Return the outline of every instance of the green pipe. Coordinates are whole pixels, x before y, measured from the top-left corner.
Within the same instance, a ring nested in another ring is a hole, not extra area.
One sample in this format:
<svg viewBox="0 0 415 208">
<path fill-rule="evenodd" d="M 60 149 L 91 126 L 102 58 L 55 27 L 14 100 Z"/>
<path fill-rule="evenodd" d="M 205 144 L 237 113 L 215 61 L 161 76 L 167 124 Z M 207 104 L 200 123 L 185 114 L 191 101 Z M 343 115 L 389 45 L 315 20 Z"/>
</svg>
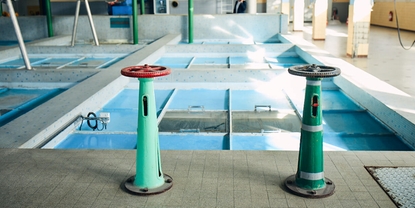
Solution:
<svg viewBox="0 0 415 208">
<path fill-rule="evenodd" d="M 140 6 L 141 10 L 141 15 L 145 14 L 145 5 L 144 0 L 141 0 L 140 5 L 141 3 L 141 8 Z"/>
<path fill-rule="evenodd" d="M 188 36 L 188 41 L 189 43 L 193 43 L 193 10 L 194 12 L 193 4 L 193 0 L 189 0 L 188 5 L 188 31 L 189 35 L 188 33 L 189 38 Z"/>
<path fill-rule="evenodd" d="M 0 13 L 2 16 L 3 10 L 2 4 L 3 4 L 1 0 L 0 2 Z"/>
<path fill-rule="evenodd" d="M 138 24 L 137 15 L 138 17 L 137 10 L 137 1 L 135 0 L 133 2 L 133 18 L 132 16 L 133 22 L 133 44 L 136 45 L 138 44 Z"/>
<path fill-rule="evenodd" d="M 51 8 L 50 0 L 45 0 L 45 6 L 47 21 L 48 31 L 48 35 L 49 37 L 53 37 L 54 35 L 52 19 Z"/>
</svg>

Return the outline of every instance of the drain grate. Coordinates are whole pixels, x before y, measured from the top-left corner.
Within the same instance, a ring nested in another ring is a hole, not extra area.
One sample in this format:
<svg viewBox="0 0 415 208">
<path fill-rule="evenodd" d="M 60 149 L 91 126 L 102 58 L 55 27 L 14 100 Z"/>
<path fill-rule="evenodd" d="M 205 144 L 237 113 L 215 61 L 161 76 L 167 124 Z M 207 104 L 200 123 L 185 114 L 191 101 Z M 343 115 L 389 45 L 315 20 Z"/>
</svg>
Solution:
<svg viewBox="0 0 415 208">
<path fill-rule="evenodd" d="M 415 167 L 378 167 L 368 166 L 365 167 L 372 176 L 383 189 L 389 196 L 398 207 L 413 207 L 415 204 Z"/>
</svg>

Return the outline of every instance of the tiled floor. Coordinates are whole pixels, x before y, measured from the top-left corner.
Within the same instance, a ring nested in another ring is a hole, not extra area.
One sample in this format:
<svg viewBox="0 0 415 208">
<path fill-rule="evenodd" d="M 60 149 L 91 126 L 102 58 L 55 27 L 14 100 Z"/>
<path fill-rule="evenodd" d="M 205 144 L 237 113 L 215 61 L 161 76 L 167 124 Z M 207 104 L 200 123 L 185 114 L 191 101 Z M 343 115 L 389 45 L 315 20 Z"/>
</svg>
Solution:
<svg viewBox="0 0 415 208">
<path fill-rule="evenodd" d="M 73 151 L 0 149 L 0 173 L 1 207 L 320 207 L 395 207 L 392 202 L 365 169 L 363 165 L 413 165 L 415 161 L 415 152 L 325 152 L 325 176 L 329 178 L 334 182 L 336 187 L 334 195 L 323 199 L 309 199 L 298 197 L 286 192 L 282 186 L 283 181 L 289 176 L 295 173 L 297 162 L 297 152 L 279 151 L 162 151 L 162 162 L 163 172 L 173 177 L 173 188 L 163 194 L 147 197 L 131 195 L 122 191 L 119 187 L 123 180 L 135 173 L 135 151 Z"/>
<path fill-rule="evenodd" d="M 285 191 L 282 184 L 285 179 L 296 172 L 298 151 L 161 151 L 163 172 L 173 177 L 173 188 L 163 194 L 147 197 L 136 196 L 125 193 L 120 188 L 122 181 L 135 174 L 135 151 L 81 150 L 0 149 L 0 207 L 320 207 L 396 207 L 363 166 L 415 166 L 415 152 L 325 152 L 325 176 L 331 179 L 336 186 L 334 195 L 323 199 L 307 199 L 295 196 Z M 415 56 L 415 48 L 405 52 L 399 45 L 392 29 L 377 27 L 371 27 L 369 58 L 352 59 L 345 56 L 346 25 L 334 25 L 328 27 L 328 35 L 326 41 L 311 41 L 316 45 L 386 81 L 415 97 L 415 88 L 412 83 L 415 71 L 411 66 Z M 310 41 L 310 27 L 306 26 L 304 33 L 295 33 Z M 407 43 L 415 38 L 415 33 L 405 32 L 407 37 L 404 41 Z"/>
</svg>

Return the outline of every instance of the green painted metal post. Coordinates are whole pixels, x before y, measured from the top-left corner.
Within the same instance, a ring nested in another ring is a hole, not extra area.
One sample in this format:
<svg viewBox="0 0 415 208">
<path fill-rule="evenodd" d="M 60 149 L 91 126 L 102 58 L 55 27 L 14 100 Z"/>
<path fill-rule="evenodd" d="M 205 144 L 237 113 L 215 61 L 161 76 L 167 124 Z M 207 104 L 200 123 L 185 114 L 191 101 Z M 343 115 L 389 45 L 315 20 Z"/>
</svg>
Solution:
<svg viewBox="0 0 415 208">
<path fill-rule="evenodd" d="M 123 184 L 126 190 L 133 194 L 144 195 L 158 194 L 168 190 L 172 187 L 172 178 L 162 172 L 161 163 L 158 130 L 157 114 L 156 107 L 153 82 L 154 77 L 169 75 L 171 70 L 165 67 L 153 66 L 143 65 L 145 66 L 134 66 L 125 68 L 120 71 L 125 76 L 138 78 L 139 82 L 138 118 L 137 137 L 136 166 L 136 175 L 129 178 Z"/>
<path fill-rule="evenodd" d="M 133 0 L 133 17 L 132 15 L 133 23 L 133 44 L 136 45 L 137 45 L 139 40 L 138 39 L 138 19 L 137 19 L 138 17 L 137 2 L 136 0 Z"/>
<path fill-rule="evenodd" d="M 188 3 L 188 37 L 189 35 L 188 40 L 189 43 L 193 43 L 193 10 L 194 12 L 193 4 L 193 0 L 189 0 Z"/>
<path fill-rule="evenodd" d="M 307 77 L 307 83 L 305 95 L 301 133 L 299 158 L 301 158 L 298 162 L 298 170 L 296 176 L 296 183 L 299 187 L 311 190 L 325 188 L 324 171 L 323 142 L 323 136 L 322 113 L 320 98 L 321 96 L 321 78 L 311 78 Z"/>
<path fill-rule="evenodd" d="M 160 161 L 160 156 L 158 132 L 156 112 L 155 105 L 156 107 L 153 84 L 153 78 L 139 78 L 139 84 L 140 82 L 139 90 L 138 123 L 139 125 L 137 131 L 137 156 L 136 173 L 134 185 L 140 187 L 155 188 L 164 184 L 164 179 L 162 173 Z"/>
<path fill-rule="evenodd" d="M 141 15 L 145 14 L 145 4 L 144 0 L 141 0 L 140 5 L 141 5 L 140 9 L 141 7 Z"/>
<path fill-rule="evenodd" d="M 48 35 L 49 37 L 53 37 L 54 35 L 53 25 L 52 18 L 51 7 L 50 0 L 45 0 L 45 6 L 47 21 L 48 31 Z"/>
<path fill-rule="evenodd" d="M 0 14 L 4 13 L 3 12 L 3 5 L 2 7 L 3 4 L 1 0 L 0 2 Z"/>
<path fill-rule="evenodd" d="M 301 76 L 305 76 L 307 81 L 305 93 L 301 131 L 299 155 L 297 173 L 289 177 L 285 181 L 285 186 L 294 194 L 305 197 L 316 198 L 326 197 L 332 195 L 334 192 L 335 187 L 331 180 L 324 176 L 323 134 L 321 91 L 321 84 L 322 78 L 337 76 L 340 74 L 340 69 L 334 67 L 318 66 L 314 64 L 311 65 L 307 65 L 288 68 L 290 74 Z"/>
</svg>

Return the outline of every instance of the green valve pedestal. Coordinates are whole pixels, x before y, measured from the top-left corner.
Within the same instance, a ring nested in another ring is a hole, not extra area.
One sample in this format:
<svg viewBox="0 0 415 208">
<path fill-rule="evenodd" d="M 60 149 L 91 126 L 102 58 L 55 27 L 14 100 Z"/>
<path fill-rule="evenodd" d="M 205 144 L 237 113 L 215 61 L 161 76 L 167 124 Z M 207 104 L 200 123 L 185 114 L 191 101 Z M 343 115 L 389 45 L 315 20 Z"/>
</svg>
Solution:
<svg viewBox="0 0 415 208">
<path fill-rule="evenodd" d="M 121 70 L 121 74 L 128 77 L 138 78 L 140 84 L 139 89 L 138 121 L 137 136 L 136 175 L 131 177 L 122 183 L 123 188 L 130 193 L 140 195 L 150 195 L 164 192 L 170 189 L 173 184 L 172 177 L 162 173 L 158 132 L 158 127 L 153 83 L 154 77 L 164 76 L 170 74 L 171 70 L 167 67 L 143 65 L 145 66 L 133 66 L 124 68 Z"/>
<path fill-rule="evenodd" d="M 338 76 L 340 73 L 340 69 L 335 67 L 313 65 L 302 65 L 288 68 L 289 73 L 294 75 L 306 77 L 307 83 L 306 87 L 302 122 L 298 166 L 297 173 L 289 177 L 285 180 L 285 185 L 291 193 L 301 196 L 312 198 L 320 198 L 329 196 L 334 193 L 335 186 L 331 180 L 324 177 L 323 134 L 322 115 L 321 100 L 321 82 L 322 78 Z"/>
</svg>

